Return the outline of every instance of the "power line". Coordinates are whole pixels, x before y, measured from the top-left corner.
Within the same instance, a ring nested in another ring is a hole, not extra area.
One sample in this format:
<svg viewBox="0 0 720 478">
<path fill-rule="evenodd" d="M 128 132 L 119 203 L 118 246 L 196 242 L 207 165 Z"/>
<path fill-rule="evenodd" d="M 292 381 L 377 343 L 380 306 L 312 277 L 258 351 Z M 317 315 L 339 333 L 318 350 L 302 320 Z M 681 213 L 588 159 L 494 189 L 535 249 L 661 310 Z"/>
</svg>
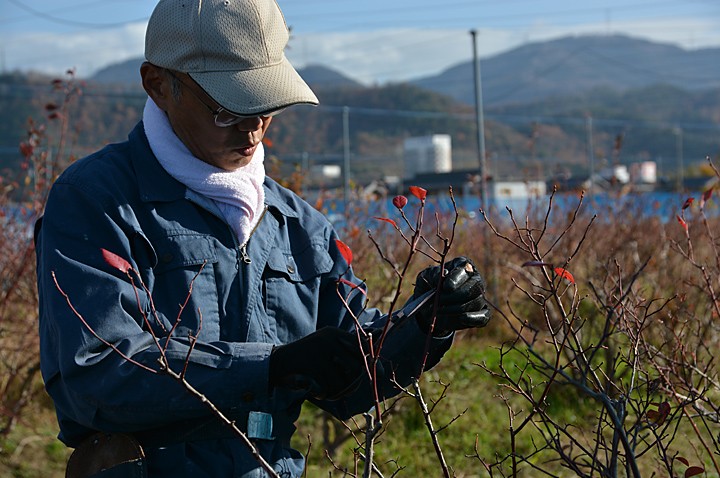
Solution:
<svg viewBox="0 0 720 478">
<path fill-rule="evenodd" d="M 56 23 L 66 25 L 94 29 L 114 28 L 125 25 L 142 21 L 146 21 L 150 18 L 147 16 L 137 19 L 119 22 L 104 23 L 92 22 L 84 22 L 58 17 L 35 9 L 17 0 L 6 0 L 36 17 L 41 18 Z M 93 2 L 86 5 L 93 5 L 103 2 Z"/>
</svg>

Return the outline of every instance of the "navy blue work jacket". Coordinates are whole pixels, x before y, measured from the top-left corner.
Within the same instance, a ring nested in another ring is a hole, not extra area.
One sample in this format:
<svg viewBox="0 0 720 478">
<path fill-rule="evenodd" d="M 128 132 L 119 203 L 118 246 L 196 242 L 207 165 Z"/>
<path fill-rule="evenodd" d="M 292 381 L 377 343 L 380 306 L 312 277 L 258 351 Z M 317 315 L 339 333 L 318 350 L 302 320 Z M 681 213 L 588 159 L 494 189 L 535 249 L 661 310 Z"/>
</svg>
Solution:
<svg viewBox="0 0 720 478">
<path fill-rule="evenodd" d="M 268 364 L 272 346 L 292 342 L 326 325 L 353 331 L 355 323 L 337 295 L 339 277 L 359 283 L 336 246 L 336 233 L 326 218 L 296 195 L 268 178 L 264 183 L 266 210 L 245 248 L 238 245 L 236 237 L 212 202 L 173 179 L 153 157 L 140 122 L 125 142 L 112 145 L 71 165 L 53 185 L 43 218 L 36 229 L 40 307 L 41 366 L 46 388 L 55 403 L 62 441 L 73 447 L 95 431 L 133 433 L 145 446 L 151 477 L 244 477 L 265 476 L 244 445 L 218 424 L 205 405 L 167 375 L 150 373 L 131 361 L 158 369 L 159 352 L 149 328 L 165 345 L 168 331 L 174 330 L 165 351 L 172 368 L 180 372 L 186 360 L 191 333 L 199 336 L 187 366 L 187 381 L 242 427 L 251 411 L 273 415 L 272 437 L 254 441 L 266 460 L 283 476 L 300 476 L 304 466 L 303 456 L 289 446 L 304 394 L 268 387 Z M 412 320 L 389 336 L 383 350 L 385 378 L 390 367 L 401 384 L 417 373 L 428 339 Z M 316 403 L 342 420 L 366 410 L 374 403 L 367 382 L 346 400 Z M 362 310 L 363 295 L 356 292 L 350 304 L 365 327 L 379 327 L 385 319 L 377 310 Z M 142 280 L 132 273 L 133 280 L 103 259 L 103 249 L 127 260 Z M 452 337 L 431 339 L 429 366 L 435 364 L 450 345 Z M 398 392 L 387 379 L 381 391 L 386 397 Z M 351 288 L 341 282 L 339 292 L 346 297 Z"/>
</svg>

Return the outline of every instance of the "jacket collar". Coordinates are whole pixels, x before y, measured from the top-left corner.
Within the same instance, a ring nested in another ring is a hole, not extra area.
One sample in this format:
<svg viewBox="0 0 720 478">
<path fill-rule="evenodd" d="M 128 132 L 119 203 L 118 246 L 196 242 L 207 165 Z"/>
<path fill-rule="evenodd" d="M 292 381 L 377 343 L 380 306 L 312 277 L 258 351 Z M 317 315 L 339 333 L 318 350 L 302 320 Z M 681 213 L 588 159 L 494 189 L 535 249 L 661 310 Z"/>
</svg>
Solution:
<svg viewBox="0 0 720 478">
<path fill-rule="evenodd" d="M 141 199 L 145 202 L 170 202 L 184 199 L 191 195 L 187 187 L 169 175 L 161 165 L 153 153 L 146 138 L 142 121 L 140 121 L 129 135 L 129 140 L 131 147 L 131 161 L 137 177 Z M 276 210 L 286 217 L 297 217 L 297 212 L 287 204 L 274 188 L 268 188 L 270 179 L 266 177 L 264 182 L 265 204 L 270 208 Z"/>
</svg>

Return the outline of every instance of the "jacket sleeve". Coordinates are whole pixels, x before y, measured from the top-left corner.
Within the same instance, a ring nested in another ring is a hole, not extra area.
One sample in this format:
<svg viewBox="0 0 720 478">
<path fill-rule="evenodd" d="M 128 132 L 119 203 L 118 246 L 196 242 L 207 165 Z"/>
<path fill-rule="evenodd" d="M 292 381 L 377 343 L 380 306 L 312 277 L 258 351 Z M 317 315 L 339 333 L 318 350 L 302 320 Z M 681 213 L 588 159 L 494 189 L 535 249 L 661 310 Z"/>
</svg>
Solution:
<svg viewBox="0 0 720 478">
<path fill-rule="evenodd" d="M 37 235 L 38 280 L 40 311 L 41 367 L 46 386 L 55 403 L 64 441 L 72 442 L 84 429 L 129 432 L 158 427 L 180 420 L 206 417 L 211 413 L 202 402 L 188 393 L 178 382 L 162 373 L 154 374 L 136 364 L 160 371 L 160 346 L 167 349 L 166 355 L 172 370 L 181 371 L 191 348 L 188 336 L 166 339 L 172 323 L 164 319 L 175 314 L 158 312 L 159 322 L 154 319 L 155 304 L 151 301 L 151 293 L 142 285 L 136 272 L 126 274 L 103 259 L 102 249 L 107 250 L 128 261 L 135 271 L 141 272 L 148 269 L 153 259 L 139 244 L 139 234 L 126 219 L 133 214 L 121 201 L 114 202 L 97 187 L 65 183 L 55 183 L 48 200 L 45 214 Z M 211 342 L 198 341 L 189 357 L 186 379 L 219 408 L 226 410 L 262 410 L 268 403 L 268 363 L 272 345 L 263 343 Z M 159 340 L 158 344 L 149 331 L 151 327 Z M 197 315 L 203 311 L 185 311 Z"/>
<path fill-rule="evenodd" d="M 438 363 L 444 354 L 451 346 L 454 334 L 443 337 L 430 337 L 419 328 L 416 321 L 411 318 L 388 334 L 381 350 L 377 373 L 377 383 L 378 393 L 381 400 L 397 395 L 401 390 L 398 385 L 404 387 L 410 384 L 412 379 L 418 377 L 424 361 L 426 370 Z M 389 317 L 376 309 L 363 309 L 365 295 L 348 284 L 362 284 L 362 281 L 357 278 L 336 245 L 337 235 L 333 230 L 329 246 L 329 252 L 334 261 L 333 269 L 324 282 L 319 320 L 326 320 L 330 317 L 337 317 L 337 326 L 349 330 L 354 330 L 356 323 L 348 309 L 353 311 L 362 327 L 369 331 L 382 329 Z M 342 420 L 369 410 L 374 404 L 374 386 L 367 377 L 363 377 L 357 390 L 347 398 L 337 401 L 325 401 L 313 400 L 318 406 Z M 340 296 L 350 298 L 347 309 L 339 298 Z"/>
</svg>

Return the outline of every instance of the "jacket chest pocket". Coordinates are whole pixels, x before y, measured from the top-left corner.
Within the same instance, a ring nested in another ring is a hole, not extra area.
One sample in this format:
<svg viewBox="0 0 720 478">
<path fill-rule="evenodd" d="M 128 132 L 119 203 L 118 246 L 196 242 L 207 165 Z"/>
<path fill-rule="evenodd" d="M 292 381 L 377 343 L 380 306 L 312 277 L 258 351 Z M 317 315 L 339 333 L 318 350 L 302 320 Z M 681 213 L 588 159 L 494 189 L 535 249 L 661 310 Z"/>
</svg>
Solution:
<svg viewBox="0 0 720 478">
<path fill-rule="evenodd" d="M 333 263 L 327 251 L 319 245 L 311 245 L 297 254 L 276 249 L 271 250 L 263 276 L 264 290 L 264 301 L 267 314 L 274 326 L 277 336 L 281 343 L 294 341 L 314 331 L 317 323 L 318 301 L 322 275 L 331 270 Z"/>
<path fill-rule="evenodd" d="M 155 278 L 152 293 L 156 308 L 164 320 L 166 328 L 173 326 L 179 316 L 180 322 L 174 336 L 187 337 L 188 333 L 195 334 L 200 329 L 200 339 L 206 341 L 217 340 L 219 336 L 218 311 L 218 293 L 215 278 L 215 270 L 218 259 L 214 243 L 208 237 L 188 234 L 179 234 L 154 240 L 153 244 L 157 258 L 157 264 L 154 269 Z M 202 328 L 199 313 L 203 316 Z"/>
</svg>

